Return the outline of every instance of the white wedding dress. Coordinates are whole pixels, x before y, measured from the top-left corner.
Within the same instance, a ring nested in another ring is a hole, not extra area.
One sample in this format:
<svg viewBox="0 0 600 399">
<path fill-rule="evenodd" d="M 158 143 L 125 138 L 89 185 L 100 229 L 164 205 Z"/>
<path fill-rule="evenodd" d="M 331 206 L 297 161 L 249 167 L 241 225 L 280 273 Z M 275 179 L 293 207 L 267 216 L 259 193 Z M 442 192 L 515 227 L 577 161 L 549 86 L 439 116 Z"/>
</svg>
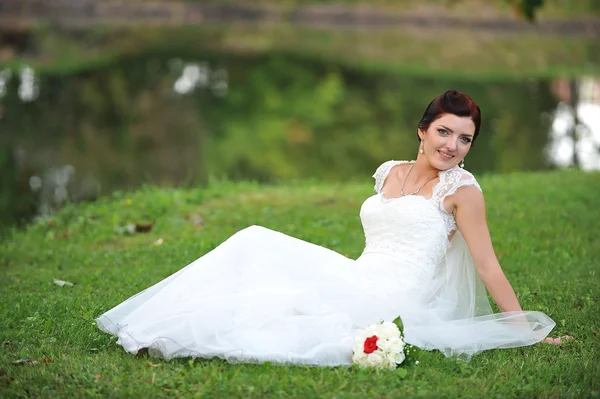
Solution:
<svg viewBox="0 0 600 399">
<path fill-rule="evenodd" d="M 483 284 L 477 275 L 467 246 L 456 226 L 453 216 L 443 209 L 443 200 L 462 186 L 478 184 L 470 173 L 459 167 L 440 172 L 431 199 L 416 195 L 387 200 L 381 192 L 382 183 L 393 166 L 404 161 L 387 161 L 374 173 L 376 194 L 364 200 L 360 213 L 366 239 L 366 247 L 359 259 L 353 260 L 328 249 L 258 226 L 251 226 L 236 233 L 216 248 L 169 277 L 132 297 L 100 316 L 96 321 L 101 329 L 115 336 L 126 351 L 134 353 L 147 347 L 150 354 L 168 359 L 174 357 L 218 357 L 233 362 L 272 362 L 327 366 L 350 365 L 355 334 L 369 324 L 402 316 L 406 341 L 427 350 L 438 349 L 448 356 L 468 357 L 487 349 L 527 346 L 543 340 L 556 324 L 544 313 L 531 311 L 492 314 Z"/>
</svg>

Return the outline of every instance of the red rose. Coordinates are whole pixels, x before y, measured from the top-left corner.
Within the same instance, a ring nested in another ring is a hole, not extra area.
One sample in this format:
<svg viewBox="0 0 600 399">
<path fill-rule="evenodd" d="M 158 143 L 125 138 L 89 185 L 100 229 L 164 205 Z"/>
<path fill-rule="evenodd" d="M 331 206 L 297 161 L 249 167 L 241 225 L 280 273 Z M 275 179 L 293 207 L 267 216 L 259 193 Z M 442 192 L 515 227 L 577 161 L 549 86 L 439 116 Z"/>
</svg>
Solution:
<svg viewBox="0 0 600 399">
<path fill-rule="evenodd" d="M 378 339 L 378 337 L 374 335 L 366 339 L 364 343 L 364 352 L 368 354 L 372 353 L 373 352 L 378 349 L 377 343 Z"/>
</svg>

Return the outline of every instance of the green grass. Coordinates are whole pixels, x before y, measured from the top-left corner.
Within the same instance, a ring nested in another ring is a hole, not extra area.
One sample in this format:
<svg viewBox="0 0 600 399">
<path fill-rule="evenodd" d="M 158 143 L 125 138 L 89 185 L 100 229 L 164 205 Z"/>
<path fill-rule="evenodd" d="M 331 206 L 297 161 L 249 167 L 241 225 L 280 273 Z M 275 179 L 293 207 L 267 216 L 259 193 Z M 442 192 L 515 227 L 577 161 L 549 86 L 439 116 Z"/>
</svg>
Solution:
<svg viewBox="0 0 600 399">
<path fill-rule="evenodd" d="M 467 363 L 445 358 L 438 352 L 424 352 L 420 364 L 403 379 L 396 372 L 337 368 L 284 367 L 273 365 L 231 365 L 219 360 L 199 360 L 179 359 L 167 362 L 144 355 L 135 357 L 127 354 L 94 325 L 94 318 L 134 294 L 174 272 L 210 250 L 238 230 L 252 224 L 260 224 L 333 249 L 354 258 L 360 254 L 364 241 L 358 215 L 360 204 L 371 192 L 371 182 L 336 184 L 301 182 L 277 186 L 261 186 L 250 183 L 211 183 L 207 189 L 160 189 L 148 187 L 132 193 L 118 193 L 90 204 L 68 206 L 55 218 L 34 223 L 27 230 L 14 232 L 0 244 L 0 397 L 268 397 L 449 397 L 598 397 L 600 393 L 600 281 L 600 224 L 594 214 L 600 207 L 598 192 L 600 173 L 562 172 L 482 176 L 479 180 L 486 195 L 490 228 L 498 257 L 524 308 L 546 312 L 558 323 L 552 335 L 570 334 L 577 340 L 558 347 L 540 343 L 532 347 L 486 351 Z M 122 235 L 115 228 L 130 223 L 156 221 L 151 233 Z M 53 285 L 54 277 L 76 283 L 72 288 Z M 23 357 L 38 359 L 37 364 L 11 364 Z M 202 217 L 200 225 L 190 221 Z M 153 245 L 160 237 L 165 243 Z"/>
</svg>

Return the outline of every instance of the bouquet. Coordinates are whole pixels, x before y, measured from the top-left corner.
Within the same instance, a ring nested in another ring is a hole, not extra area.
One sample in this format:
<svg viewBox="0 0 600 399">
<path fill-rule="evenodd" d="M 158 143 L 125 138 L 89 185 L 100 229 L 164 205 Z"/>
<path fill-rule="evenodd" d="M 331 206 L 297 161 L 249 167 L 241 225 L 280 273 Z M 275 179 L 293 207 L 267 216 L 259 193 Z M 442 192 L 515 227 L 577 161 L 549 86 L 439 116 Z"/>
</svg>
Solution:
<svg viewBox="0 0 600 399">
<path fill-rule="evenodd" d="M 355 344 L 352 357 L 354 364 L 364 367 L 386 368 L 393 369 L 398 367 L 402 364 L 419 364 L 417 360 L 419 349 L 409 344 L 406 344 L 402 333 L 402 323 L 399 317 L 392 322 L 383 321 L 379 323 L 370 325 L 355 338 Z"/>
</svg>

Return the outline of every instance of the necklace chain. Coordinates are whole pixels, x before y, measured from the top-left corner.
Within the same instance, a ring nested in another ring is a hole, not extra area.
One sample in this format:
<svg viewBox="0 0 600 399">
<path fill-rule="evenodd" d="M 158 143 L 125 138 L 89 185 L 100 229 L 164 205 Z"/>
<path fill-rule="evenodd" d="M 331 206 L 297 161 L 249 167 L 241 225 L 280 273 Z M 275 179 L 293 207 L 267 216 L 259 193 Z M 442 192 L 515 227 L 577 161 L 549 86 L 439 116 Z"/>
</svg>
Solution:
<svg viewBox="0 0 600 399">
<path fill-rule="evenodd" d="M 405 185 L 412 170 L 415 164 L 413 163 L 411 167 L 404 180 L 400 193 L 403 196 L 411 195 L 415 195 L 419 193 L 421 189 L 431 181 L 435 179 L 438 176 L 435 176 L 427 181 L 420 187 L 415 191 L 411 193 L 405 193 L 404 190 Z"/>
</svg>

